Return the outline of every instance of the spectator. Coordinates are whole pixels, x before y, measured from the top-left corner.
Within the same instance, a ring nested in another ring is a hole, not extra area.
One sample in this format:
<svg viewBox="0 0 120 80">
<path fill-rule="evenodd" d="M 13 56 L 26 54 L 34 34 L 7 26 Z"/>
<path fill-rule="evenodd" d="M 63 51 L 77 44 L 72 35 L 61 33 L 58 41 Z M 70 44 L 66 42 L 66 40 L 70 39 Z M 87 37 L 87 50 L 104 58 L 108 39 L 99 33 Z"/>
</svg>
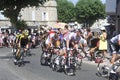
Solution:
<svg viewBox="0 0 120 80">
<path fill-rule="evenodd" d="M 99 50 L 103 51 L 104 58 L 105 57 L 107 57 L 107 34 L 104 26 L 103 28 L 102 26 L 101 31 L 102 32 L 100 36 L 99 46 Z"/>
</svg>

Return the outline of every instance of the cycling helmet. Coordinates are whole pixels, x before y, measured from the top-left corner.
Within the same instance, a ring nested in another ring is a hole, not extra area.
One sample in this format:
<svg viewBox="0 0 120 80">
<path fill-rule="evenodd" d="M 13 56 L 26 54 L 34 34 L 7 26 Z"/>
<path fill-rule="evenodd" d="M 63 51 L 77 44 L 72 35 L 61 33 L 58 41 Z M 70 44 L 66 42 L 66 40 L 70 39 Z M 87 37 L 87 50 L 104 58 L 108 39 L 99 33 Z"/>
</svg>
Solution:
<svg viewBox="0 0 120 80">
<path fill-rule="evenodd" d="M 27 36 L 29 33 L 30 32 L 26 29 L 21 33 Z"/>
</svg>

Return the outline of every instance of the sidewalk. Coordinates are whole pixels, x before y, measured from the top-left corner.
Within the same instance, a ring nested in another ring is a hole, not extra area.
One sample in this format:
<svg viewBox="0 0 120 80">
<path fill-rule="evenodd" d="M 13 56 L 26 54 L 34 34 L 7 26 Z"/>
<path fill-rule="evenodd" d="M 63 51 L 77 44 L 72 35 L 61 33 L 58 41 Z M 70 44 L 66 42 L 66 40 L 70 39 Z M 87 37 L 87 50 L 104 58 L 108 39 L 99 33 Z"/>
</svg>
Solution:
<svg viewBox="0 0 120 80">
<path fill-rule="evenodd" d="M 7 65 L 7 60 L 8 62 L 11 57 L 12 56 L 6 56 L 11 53 L 12 53 L 11 50 L 13 49 L 9 48 L 0 48 L 0 65 L 1 63 L 0 68 L 0 80 L 22 80 L 18 77 L 17 76 L 12 70 L 10 70 L 8 63 Z"/>
</svg>

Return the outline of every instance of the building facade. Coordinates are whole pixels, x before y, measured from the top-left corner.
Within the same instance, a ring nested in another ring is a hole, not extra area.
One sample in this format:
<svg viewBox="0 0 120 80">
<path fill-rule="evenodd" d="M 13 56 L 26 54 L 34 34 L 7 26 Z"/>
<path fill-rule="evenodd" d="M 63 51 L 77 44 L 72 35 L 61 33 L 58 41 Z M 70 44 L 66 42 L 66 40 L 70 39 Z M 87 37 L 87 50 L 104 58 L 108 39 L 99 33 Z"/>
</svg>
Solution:
<svg viewBox="0 0 120 80">
<path fill-rule="evenodd" d="M 33 27 L 37 26 L 36 27 L 44 26 L 48 26 L 52 27 L 57 21 L 57 7 L 56 9 L 57 5 L 56 0 L 47 0 L 49 1 L 45 2 L 45 4 L 41 6 L 36 8 L 37 7 L 33 7 L 25 8 L 21 9 L 20 15 L 19 15 L 18 19 L 20 19 L 26 21 L 27 25 L 31 27 L 32 26 Z M 0 16 L 0 26 L 6 27 L 7 26 L 11 26 L 11 24 L 8 18 L 5 18 L 1 13 Z"/>
</svg>

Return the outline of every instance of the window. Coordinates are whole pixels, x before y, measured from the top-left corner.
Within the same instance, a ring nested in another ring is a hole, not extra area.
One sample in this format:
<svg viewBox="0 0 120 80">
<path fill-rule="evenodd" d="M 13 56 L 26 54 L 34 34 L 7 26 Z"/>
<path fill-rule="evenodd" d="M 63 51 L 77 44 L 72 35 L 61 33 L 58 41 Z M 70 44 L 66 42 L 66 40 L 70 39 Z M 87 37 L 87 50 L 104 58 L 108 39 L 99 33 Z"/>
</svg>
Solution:
<svg viewBox="0 0 120 80">
<path fill-rule="evenodd" d="M 0 19 L 5 19 L 5 16 L 1 13 L 4 11 L 0 11 Z"/>
<path fill-rule="evenodd" d="M 44 12 L 42 14 L 42 21 L 47 21 L 48 19 L 48 13 Z"/>
<path fill-rule="evenodd" d="M 32 14 L 32 20 L 35 20 L 35 11 L 33 9 Z"/>
</svg>

